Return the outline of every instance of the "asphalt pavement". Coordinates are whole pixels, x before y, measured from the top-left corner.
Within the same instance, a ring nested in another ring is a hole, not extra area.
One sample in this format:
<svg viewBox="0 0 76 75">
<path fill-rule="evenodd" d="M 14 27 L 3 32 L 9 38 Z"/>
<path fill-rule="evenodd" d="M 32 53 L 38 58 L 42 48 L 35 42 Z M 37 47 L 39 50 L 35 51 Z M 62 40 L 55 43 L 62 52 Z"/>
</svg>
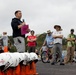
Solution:
<svg viewBox="0 0 76 75">
<path fill-rule="evenodd" d="M 37 64 L 37 71 L 39 74 L 40 75 L 76 75 L 76 63 L 70 64 L 70 63 L 63 66 L 64 65 L 55 64 L 57 65 L 51 65 L 51 63 L 42 63 L 40 60 Z"/>
</svg>

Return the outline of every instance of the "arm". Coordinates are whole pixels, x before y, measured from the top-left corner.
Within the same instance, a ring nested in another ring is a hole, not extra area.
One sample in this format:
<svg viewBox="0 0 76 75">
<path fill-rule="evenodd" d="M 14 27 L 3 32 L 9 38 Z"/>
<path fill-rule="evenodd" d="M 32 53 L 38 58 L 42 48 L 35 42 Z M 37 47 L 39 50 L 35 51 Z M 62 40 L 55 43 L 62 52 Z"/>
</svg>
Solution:
<svg viewBox="0 0 76 75">
<path fill-rule="evenodd" d="M 67 38 L 68 41 L 75 41 L 75 38 Z"/>
<path fill-rule="evenodd" d="M 18 29 L 19 29 L 24 25 L 26 24 L 24 22 L 22 23 L 19 25 L 18 24 Z"/>
<path fill-rule="evenodd" d="M 28 37 L 27 40 L 28 42 L 32 42 L 31 41 Z"/>
<path fill-rule="evenodd" d="M 36 38 L 32 39 L 30 40 L 32 41 L 36 41 L 38 39 Z"/>
<path fill-rule="evenodd" d="M 64 35 L 61 35 L 57 36 L 53 35 L 53 38 L 57 39 L 55 38 L 61 38 L 62 40 L 63 36 Z"/>
<path fill-rule="evenodd" d="M 32 39 L 31 40 L 28 36 L 27 39 L 27 41 L 30 42 L 36 41 L 37 39 L 38 38 Z"/>
<path fill-rule="evenodd" d="M 44 47 L 46 44 L 46 39 L 43 44 Z"/>
<path fill-rule="evenodd" d="M 11 22 L 11 25 L 13 29 L 20 29 L 25 23 L 24 22 L 19 25 L 18 26 L 18 22 L 15 20 Z"/>
<path fill-rule="evenodd" d="M 72 39 L 70 34 L 69 33 L 67 40 L 70 41 L 75 41 L 76 39 L 74 36 Z"/>
</svg>

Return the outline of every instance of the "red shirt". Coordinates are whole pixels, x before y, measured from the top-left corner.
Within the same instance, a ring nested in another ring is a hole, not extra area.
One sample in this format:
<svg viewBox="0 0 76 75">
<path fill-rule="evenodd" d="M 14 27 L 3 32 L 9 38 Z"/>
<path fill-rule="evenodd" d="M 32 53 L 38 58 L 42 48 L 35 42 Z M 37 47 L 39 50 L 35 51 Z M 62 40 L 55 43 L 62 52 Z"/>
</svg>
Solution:
<svg viewBox="0 0 76 75">
<path fill-rule="evenodd" d="M 33 47 L 31 46 L 36 46 L 36 41 L 32 41 L 34 42 L 28 42 L 28 46 Z M 28 36 L 27 38 L 30 40 L 38 38 L 35 36 Z"/>
</svg>

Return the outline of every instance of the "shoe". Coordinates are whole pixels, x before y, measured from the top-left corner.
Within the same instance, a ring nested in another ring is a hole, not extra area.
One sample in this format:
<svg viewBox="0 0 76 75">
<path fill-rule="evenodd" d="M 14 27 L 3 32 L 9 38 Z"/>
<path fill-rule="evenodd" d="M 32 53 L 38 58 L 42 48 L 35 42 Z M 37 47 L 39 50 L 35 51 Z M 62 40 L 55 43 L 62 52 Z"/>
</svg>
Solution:
<svg viewBox="0 0 76 75">
<path fill-rule="evenodd" d="M 66 65 L 64 63 L 60 63 L 60 65 Z"/>
<path fill-rule="evenodd" d="M 55 63 L 51 63 L 51 65 L 55 65 Z"/>
<path fill-rule="evenodd" d="M 47 62 L 48 63 L 50 63 L 49 59 Z"/>
</svg>

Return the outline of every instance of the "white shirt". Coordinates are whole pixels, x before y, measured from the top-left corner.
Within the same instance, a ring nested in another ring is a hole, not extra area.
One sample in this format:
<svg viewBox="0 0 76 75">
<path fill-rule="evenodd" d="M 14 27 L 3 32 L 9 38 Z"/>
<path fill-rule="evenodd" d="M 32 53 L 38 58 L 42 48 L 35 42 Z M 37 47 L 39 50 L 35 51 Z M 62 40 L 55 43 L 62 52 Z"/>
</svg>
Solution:
<svg viewBox="0 0 76 75">
<path fill-rule="evenodd" d="M 63 35 L 62 32 L 63 31 L 55 31 L 54 33 L 53 31 L 53 36 L 59 36 Z M 58 43 L 62 44 L 62 39 L 61 38 L 57 38 L 55 39 L 54 37 L 54 44 Z"/>
</svg>

